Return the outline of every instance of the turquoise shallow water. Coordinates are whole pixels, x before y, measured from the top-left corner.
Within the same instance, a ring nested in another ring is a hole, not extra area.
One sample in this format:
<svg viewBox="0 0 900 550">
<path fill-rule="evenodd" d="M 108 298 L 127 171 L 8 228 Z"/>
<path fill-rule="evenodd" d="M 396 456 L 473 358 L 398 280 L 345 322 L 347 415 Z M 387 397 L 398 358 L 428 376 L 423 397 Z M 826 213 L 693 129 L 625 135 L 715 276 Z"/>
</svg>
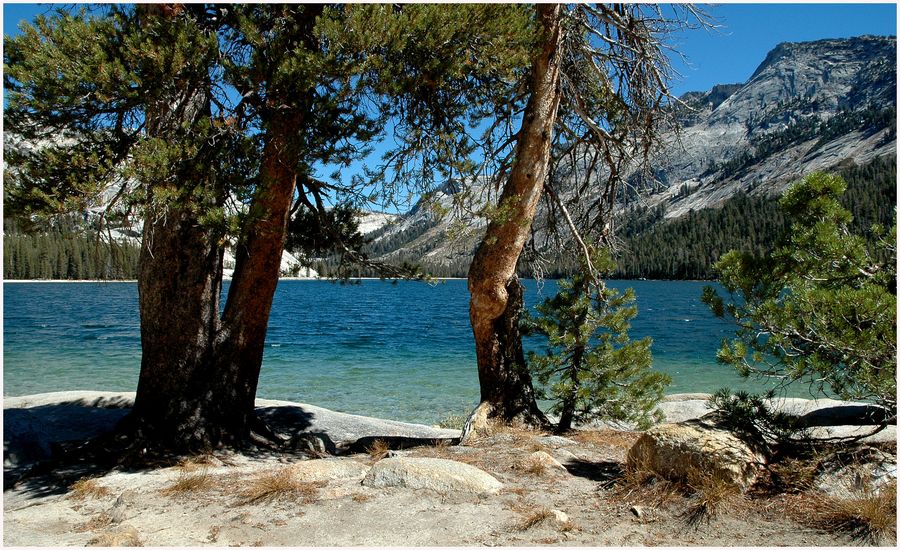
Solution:
<svg viewBox="0 0 900 550">
<path fill-rule="evenodd" d="M 400 420 L 433 423 L 451 413 L 462 414 L 478 403 L 478 385 L 473 342 L 468 322 L 468 294 L 465 280 L 448 280 L 434 286 L 411 282 L 364 281 L 358 285 L 339 285 L 327 281 L 280 281 L 268 331 L 258 397 L 306 402 L 341 411 Z M 3 394 L 9 396 L 64 390 L 98 390 L 135 391 L 140 363 L 140 341 L 136 283 L 3 283 L 4 308 Z M 698 299 L 705 282 L 613 281 L 611 287 L 634 287 L 640 312 L 631 329 L 631 337 L 652 336 L 654 367 L 673 377 L 668 393 L 710 392 L 721 387 L 759 389 L 759 382 L 743 381 L 729 368 L 715 363 L 715 353 L 721 338 L 732 333 L 731 325 L 714 317 Z M 526 303 L 531 306 L 556 291 L 555 281 L 526 281 Z M 528 341 L 526 347 L 538 350 L 538 341 Z"/>
</svg>

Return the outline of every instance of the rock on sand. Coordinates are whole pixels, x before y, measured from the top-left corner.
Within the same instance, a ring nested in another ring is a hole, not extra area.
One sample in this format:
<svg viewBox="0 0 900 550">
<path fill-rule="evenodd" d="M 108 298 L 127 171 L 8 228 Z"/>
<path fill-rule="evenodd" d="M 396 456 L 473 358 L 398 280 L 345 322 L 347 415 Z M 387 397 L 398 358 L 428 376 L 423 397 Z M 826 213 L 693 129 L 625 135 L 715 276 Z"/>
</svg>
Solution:
<svg viewBox="0 0 900 550">
<path fill-rule="evenodd" d="M 452 460 L 433 458 L 396 457 L 381 460 L 374 465 L 363 481 L 364 485 L 372 487 L 402 487 L 412 489 L 429 489 L 441 492 L 466 492 L 495 494 L 503 487 L 502 483 L 489 474 L 473 466 Z"/>
</svg>

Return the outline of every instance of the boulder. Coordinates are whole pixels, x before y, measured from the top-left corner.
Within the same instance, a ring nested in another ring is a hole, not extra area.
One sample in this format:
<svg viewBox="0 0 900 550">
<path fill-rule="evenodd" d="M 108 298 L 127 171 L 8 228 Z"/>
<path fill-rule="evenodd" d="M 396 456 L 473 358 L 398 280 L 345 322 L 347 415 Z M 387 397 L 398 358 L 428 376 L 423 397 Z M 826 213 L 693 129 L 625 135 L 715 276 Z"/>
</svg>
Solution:
<svg viewBox="0 0 900 550">
<path fill-rule="evenodd" d="M 291 470 L 294 477 L 300 481 L 307 482 L 314 482 L 346 479 L 363 478 L 369 470 L 368 466 L 351 459 L 328 458 L 303 461 L 293 464 Z"/>
<path fill-rule="evenodd" d="M 397 457 L 384 459 L 373 465 L 363 481 L 363 485 L 374 487 L 402 487 L 412 489 L 429 489 L 440 492 L 462 492 L 495 494 L 503 487 L 502 483 L 489 474 L 473 466 L 452 460 L 432 458 Z"/>
<path fill-rule="evenodd" d="M 882 424 L 889 420 L 891 415 L 885 408 L 873 404 L 843 403 L 829 406 L 824 405 L 801 416 L 800 422 L 804 427 L 827 426 L 874 426 Z"/>
<path fill-rule="evenodd" d="M 372 439 L 393 437 L 408 440 L 421 440 L 454 439 L 460 437 L 460 430 L 434 428 L 424 425 L 381 419 L 334 411 L 313 405 L 284 401 L 256 399 L 257 414 L 276 432 L 293 437 L 300 435 L 322 435 L 339 448 L 346 448 L 359 440 L 367 438 Z"/>
<path fill-rule="evenodd" d="M 690 482 L 697 475 L 707 475 L 728 482 L 744 492 L 754 483 L 766 462 L 765 456 L 727 430 L 716 427 L 714 423 L 700 419 L 686 422 L 661 424 L 645 432 L 629 450 L 627 462 L 629 468 L 650 470 L 664 478 Z"/>
<path fill-rule="evenodd" d="M 132 392 L 71 391 L 40 394 L 18 397 L 3 397 L 4 472 L 29 468 L 34 462 L 48 458 L 54 445 L 76 441 L 84 441 L 111 431 L 130 410 L 136 395 Z M 295 449 L 316 455 L 335 454 L 339 448 L 345 449 L 361 439 L 402 439 L 404 446 L 441 440 L 455 441 L 460 435 L 460 430 L 438 429 L 423 425 L 374 418 L 333 411 L 312 405 L 276 400 L 256 399 L 257 412 L 273 431 L 288 437 Z"/>
<path fill-rule="evenodd" d="M 4 468 L 9 469 L 21 464 L 34 462 L 48 458 L 51 450 L 45 436 L 46 430 L 36 415 L 26 410 L 13 410 L 4 411 Z"/>
<path fill-rule="evenodd" d="M 86 392 L 63 392 L 20 397 L 5 397 L 3 407 L 4 470 L 9 471 L 28 467 L 35 462 L 49 458 L 54 445 L 72 441 L 83 441 L 109 432 L 127 413 L 134 394 L 111 394 L 104 392 Z"/>
<path fill-rule="evenodd" d="M 709 394 L 691 393 L 693 394 L 675 394 L 667 396 L 659 403 L 658 408 L 663 414 L 665 418 L 665 422 L 673 423 L 696 419 L 708 414 L 711 410 L 708 403 Z"/>
</svg>

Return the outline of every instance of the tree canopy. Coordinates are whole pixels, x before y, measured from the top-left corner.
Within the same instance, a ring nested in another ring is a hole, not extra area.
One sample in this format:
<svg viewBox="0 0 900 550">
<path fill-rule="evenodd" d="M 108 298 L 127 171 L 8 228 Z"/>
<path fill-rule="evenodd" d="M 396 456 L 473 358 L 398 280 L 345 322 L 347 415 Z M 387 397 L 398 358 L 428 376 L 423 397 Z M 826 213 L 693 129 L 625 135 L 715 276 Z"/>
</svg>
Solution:
<svg viewBox="0 0 900 550">
<path fill-rule="evenodd" d="M 507 94 L 528 51 L 530 19 L 520 6 L 406 6 L 161 4 L 65 10 L 23 26 L 21 35 L 5 39 L 6 128 L 17 138 L 10 150 L 5 195 L 11 210 L 27 223 L 69 212 L 100 211 L 100 221 L 141 219 L 143 230 L 138 278 L 143 359 L 135 406 L 126 425 L 132 448 L 188 448 L 276 441 L 252 412 L 280 257 L 290 228 L 304 234 L 294 242 L 315 247 L 337 246 L 357 260 L 366 261 L 355 249 L 361 244 L 343 206 L 391 196 L 400 186 L 432 185 L 434 166 L 450 173 L 464 169 L 470 145 L 460 127 L 490 113 L 489 102 Z M 399 146 L 368 174 L 373 179 L 341 177 L 340 168 L 361 159 L 389 128 Z M 220 307 L 224 247 L 228 242 L 235 248 L 235 270 L 224 307 Z M 328 165 L 339 169 L 331 174 L 321 173 Z M 407 167 L 418 166 L 416 179 Z"/>
<path fill-rule="evenodd" d="M 816 172 L 788 189 L 780 203 L 791 225 L 771 254 L 763 256 L 731 251 L 716 264 L 720 282 L 733 298 L 727 302 L 710 287 L 705 288 L 703 299 L 717 316 L 732 318 L 738 326 L 736 339 L 723 341 L 718 357 L 721 362 L 733 365 L 744 375 L 756 374 L 778 378 L 784 383 L 807 382 L 816 391 L 848 399 L 871 399 L 896 415 L 896 219 L 891 229 L 874 226 L 868 239 L 850 230 L 852 215 L 838 202 L 847 187 L 842 177 Z"/>
</svg>

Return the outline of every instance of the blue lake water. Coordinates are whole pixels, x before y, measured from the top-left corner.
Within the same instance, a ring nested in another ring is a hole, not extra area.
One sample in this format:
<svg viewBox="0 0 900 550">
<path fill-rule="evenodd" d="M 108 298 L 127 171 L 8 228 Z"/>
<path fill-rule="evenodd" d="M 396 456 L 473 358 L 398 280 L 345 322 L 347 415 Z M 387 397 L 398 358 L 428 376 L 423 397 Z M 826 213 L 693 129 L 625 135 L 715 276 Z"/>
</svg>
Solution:
<svg viewBox="0 0 900 550">
<path fill-rule="evenodd" d="M 316 404 L 334 410 L 407 421 L 433 423 L 449 414 L 467 413 L 477 402 L 479 396 L 473 341 L 468 321 L 468 293 L 465 280 L 448 280 L 433 286 L 421 283 L 367 280 L 358 285 L 342 285 L 324 281 L 287 280 L 279 282 L 270 321 L 258 396 Z M 63 390 L 98 390 L 135 391 L 140 363 L 140 341 L 136 283 L 130 282 L 101 282 L 97 283 L 3 283 L 4 301 L 3 395 L 12 396 Z M 636 281 L 612 281 L 610 286 L 635 289 L 639 311 L 629 334 L 634 338 L 652 336 L 654 368 L 669 373 L 674 380 L 667 393 L 710 392 L 722 387 L 760 389 L 760 382 L 742 380 L 729 367 L 717 364 L 714 357 L 721 339 L 733 333 L 732 325 L 713 316 L 699 300 L 704 282 Z M 557 291 L 555 281 L 545 281 L 542 286 L 529 279 L 526 283 L 526 300 L 529 307 Z M 525 342 L 528 349 L 539 349 L 539 340 Z"/>
</svg>

